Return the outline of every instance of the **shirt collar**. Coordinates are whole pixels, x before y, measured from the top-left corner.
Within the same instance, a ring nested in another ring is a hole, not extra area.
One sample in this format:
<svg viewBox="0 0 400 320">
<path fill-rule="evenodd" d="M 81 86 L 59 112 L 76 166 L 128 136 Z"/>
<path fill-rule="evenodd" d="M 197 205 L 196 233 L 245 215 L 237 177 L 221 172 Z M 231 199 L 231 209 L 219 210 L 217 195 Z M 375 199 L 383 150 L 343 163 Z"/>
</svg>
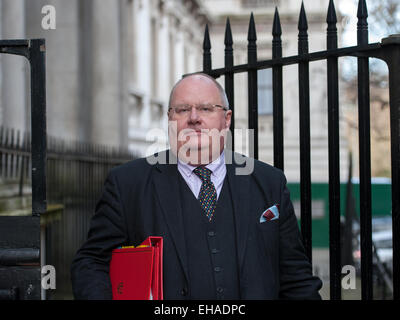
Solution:
<svg viewBox="0 0 400 320">
<path fill-rule="evenodd" d="M 212 175 L 216 175 L 225 168 L 225 162 L 224 149 L 221 154 L 217 159 L 205 166 L 207 168 L 212 171 Z M 183 162 L 178 158 L 177 163 L 180 170 L 185 176 L 190 177 L 193 173 L 193 171 L 196 167 Z"/>
</svg>

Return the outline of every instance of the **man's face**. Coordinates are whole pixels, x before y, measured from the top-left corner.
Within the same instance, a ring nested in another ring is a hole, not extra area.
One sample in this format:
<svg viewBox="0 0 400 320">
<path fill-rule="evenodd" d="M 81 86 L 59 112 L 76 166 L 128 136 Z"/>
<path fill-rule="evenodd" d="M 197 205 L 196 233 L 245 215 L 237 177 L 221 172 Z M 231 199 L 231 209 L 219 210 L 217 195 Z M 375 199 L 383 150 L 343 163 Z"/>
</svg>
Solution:
<svg viewBox="0 0 400 320">
<path fill-rule="evenodd" d="M 221 94 L 215 84 L 209 79 L 203 76 L 197 75 L 184 78 L 176 87 L 171 98 L 169 116 L 169 138 L 172 151 L 177 154 L 180 159 L 193 165 L 208 164 L 217 158 L 221 153 L 224 147 L 224 141 L 226 133 L 230 125 L 232 111 L 217 107 L 214 105 L 223 106 Z M 177 112 L 182 107 L 187 110 L 183 112 Z M 215 106 L 210 109 L 211 111 L 206 110 L 211 106 Z"/>
</svg>

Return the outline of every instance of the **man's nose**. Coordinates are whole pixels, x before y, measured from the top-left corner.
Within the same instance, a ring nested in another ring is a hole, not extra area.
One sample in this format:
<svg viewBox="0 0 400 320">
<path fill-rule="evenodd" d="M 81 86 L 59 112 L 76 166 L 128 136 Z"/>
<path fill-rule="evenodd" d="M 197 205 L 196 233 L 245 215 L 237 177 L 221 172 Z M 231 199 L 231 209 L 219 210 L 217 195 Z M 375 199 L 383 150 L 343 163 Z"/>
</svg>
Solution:
<svg viewBox="0 0 400 320">
<path fill-rule="evenodd" d="M 197 122 L 201 119 L 200 118 L 198 111 L 195 107 L 192 107 L 189 115 L 189 121 L 192 122 Z"/>
</svg>

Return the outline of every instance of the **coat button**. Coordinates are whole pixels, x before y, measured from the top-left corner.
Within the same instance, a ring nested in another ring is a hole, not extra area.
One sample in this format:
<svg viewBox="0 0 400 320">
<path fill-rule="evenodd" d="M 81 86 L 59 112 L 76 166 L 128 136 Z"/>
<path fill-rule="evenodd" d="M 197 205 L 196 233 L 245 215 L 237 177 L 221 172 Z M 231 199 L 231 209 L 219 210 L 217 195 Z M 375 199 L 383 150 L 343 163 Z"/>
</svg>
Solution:
<svg viewBox="0 0 400 320">
<path fill-rule="evenodd" d="M 182 288 L 181 290 L 181 294 L 182 296 L 186 296 L 188 293 L 188 292 L 187 288 Z"/>
</svg>

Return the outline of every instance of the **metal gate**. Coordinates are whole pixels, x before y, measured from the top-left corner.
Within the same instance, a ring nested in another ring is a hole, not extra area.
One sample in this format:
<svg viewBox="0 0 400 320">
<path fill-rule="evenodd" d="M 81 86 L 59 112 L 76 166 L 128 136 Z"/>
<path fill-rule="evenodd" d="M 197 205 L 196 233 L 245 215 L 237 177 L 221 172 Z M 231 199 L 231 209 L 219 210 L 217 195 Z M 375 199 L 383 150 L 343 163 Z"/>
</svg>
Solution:
<svg viewBox="0 0 400 320">
<path fill-rule="evenodd" d="M 346 56 L 357 57 L 358 71 L 358 95 L 360 194 L 361 266 L 362 300 L 368 300 L 373 298 L 372 279 L 372 262 L 373 256 L 371 210 L 370 104 L 369 89 L 369 58 L 373 57 L 386 61 L 389 71 L 392 189 L 393 262 L 393 296 L 395 300 L 400 300 L 400 141 L 400 35 L 389 36 L 378 43 L 368 44 L 367 8 L 365 0 L 360 0 L 358 5 L 357 46 L 338 48 L 337 23 L 336 13 L 333 0 L 330 0 L 327 15 L 327 50 L 309 53 L 308 46 L 308 28 L 306 14 L 302 3 L 298 24 L 298 56 L 282 57 L 281 27 L 278 10 L 276 9 L 273 24 L 272 59 L 259 61 L 257 57 L 256 30 L 253 14 L 251 14 L 248 32 L 248 63 L 234 66 L 233 59 L 233 44 L 229 18 L 227 20 L 225 32 L 225 68 L 212 69 L 211 48 L 208 27 L 206 26 L 203 47 L 203 71 L 215 78 L 224 76 L 225 88 L 231 108 L 234 112 L 234 75 L 240 73 L 248 73 L 248 129 L 254 129 L 254 157 L 258 159 L 258 123 L 257 70 L 272 68 L 273 94 L 273 142 L 274 166 L 283 170 L 284 160 L 282 78 L 282 68 L 289 65 L 298 65 L 299 86 L 300 137 L 301 230 L 306 253 L 312 260 L 311 207 L 310 128 L 310 107 L 309 62 L 327 60 L 327 98 L 329 166 L 329 223 L 330 297 L 334 300 L 341 299 L 341 258 L 340 235 L 340 178 L 339 155 L 339 107 L 338 58 Z M 232 117 L 231 129 L 233 133 L 235 125 Z"/>
<path fill-rule="evenodd" d="M 28 300 L 41 298 L 40 242 L 40 215 L 46 211 L 46 99 L 45 76 L 45 39 L 33 39 L 31 40 L 0 40 L 0 53 L 19 55 L 27 58 L 30 64 L 31 112 L 31 158 L 32 168 L 31 172 L 32 190 L 32 215 L 23 217 L 17 216 L 0 216 L 0 300 L 14 300 L 21 299 Z"/>
</svg>

